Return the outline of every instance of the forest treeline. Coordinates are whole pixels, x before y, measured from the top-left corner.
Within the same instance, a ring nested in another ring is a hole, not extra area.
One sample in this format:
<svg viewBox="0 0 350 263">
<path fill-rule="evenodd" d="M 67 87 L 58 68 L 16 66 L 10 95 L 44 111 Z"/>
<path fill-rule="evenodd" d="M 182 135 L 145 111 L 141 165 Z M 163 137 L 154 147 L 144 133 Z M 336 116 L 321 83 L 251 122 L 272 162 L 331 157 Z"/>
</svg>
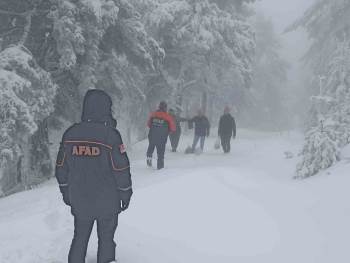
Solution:
<svg viewBox="0 0 350 263">
<path fill-rule="evenodd" d="M 49 130 L 62 128 L 64 122 L 75 122 L 79 120 L 83 95 L 88 89 L 97 88 L 107 91 L 114 100 L 114 114 L 129 142 L 135 137 L 142 139 L 145 133 L 145 121 L 149 112 L 162 99 L 166 99 L 171 106 L 181 108 L 187 115 L 195 108 L 203 107 L 213 117 L 217 106 L 226 103 L 239 106 L 245 103 L 247 90 L 251 85 L 253 77 L 252 67 L 255 51 L 255 32 L 248 20 L 252 11 L 248 4 L 249 0 L 217 1 L 211 0 L 51 0 L 1 0 L 0 5 L 0 160 L 0 177 L 1 193 L 6 194 L 34 185 L 52 175 L 52 162 L 49 151 Z"/>
<path fill-rule="evenodd" d="M 307 88 L 311 95 L 310 102 L 310 108 L 305 126 L 306 130 L 305 144 L 301 154 L 302 159 L 297 168 L 296 178 L 304 178 L 312 176 L 316 174 L 320 171 L 330 167 L 341 159 L 341 150 L 350 143 L 350 22 L 349 18 L 350 12 L 350 2 L 341 0 L 318 0 L 307 10 L 303 16 L 285 31 L 290 31 L 301 27 L 305 28 L 312 42 L 312 44 L 304 59 L 307 64 L 312 70 L 312 75 Z"/>
<path fill-rule="evenodd" d="M 49 133 L 54 130 L 59 130 L 71 123 L 79 121 L 83 96 L 88 89 L 95 88 L 106 90 L 114 100 L 113 112 L 121 130 L 128 143 L 143 139 L 146 133 L 145 122 L 150 111 L 154 109 L 160 100 L 167 100 L 169 107 L 181 110 L 183 115 L 188 117 L 197 109 L 202 108 L 214 125 L 224 105 L 231 106 L 234 110 L 240 126 L 278 130 L 289 128 L 294 117 L 295 106 L 291 100 L 293 91 L 286 89 L 288 64 L 280 55 L 281 44 L 270 20 L 259 14 L 255 14 L 254 0 L 36 0 L 0 0 L 0 196 L 30 187 L 51 177 L 53 169 Z M 349 142 L 349 87 L 348 83 L 349 61 L 348 12 L 350 5 L 345 1 L 320 0 L 300 19 L 287 30 L 305 27 L 314 43 L 306 57 L 314 72 L 314 80 L 307 88 L 312 97 L 306 144 L 302 154 L 304 158 L 298 169 L 299 177 L 307 177 L 332 164 L 340 158 L 340 149 Z"/>
</svg>

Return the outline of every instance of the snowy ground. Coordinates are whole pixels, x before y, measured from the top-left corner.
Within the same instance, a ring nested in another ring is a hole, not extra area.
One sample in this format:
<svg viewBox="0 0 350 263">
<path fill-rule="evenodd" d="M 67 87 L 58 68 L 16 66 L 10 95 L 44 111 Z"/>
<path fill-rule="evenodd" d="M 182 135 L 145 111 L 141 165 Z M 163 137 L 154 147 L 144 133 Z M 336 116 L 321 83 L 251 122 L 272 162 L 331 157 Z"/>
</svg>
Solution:
<svg viewBox="0 0 350 263">
<path fill-rule="evenodd" d="M 285 159 L 284 151 L 291 151 L 296 155 L 301 143 L 301 138 L 294 134 L 267 134 L 239 131 L 240 138 L 234 142 L 232 152 L 229 156 L 213 150 L 214 138 L 209 140 L 206 152 L 201 156 L 167 153 L 166 168 L 162 172 L 145 168 L 144 154 L 146 145 L 142 143 L 134 147 L 132 157 L 135 192 L 130 209 L 120 217 L 120 222 L 116 237 L 118 242 L 118 262 L 123 263 L 234 263 L 331 263 L 350 262 L 350 253 L 348 247 L 350 243 L 350 196 L 348 171 L 350 167 L 350 147 L 344 151 L 344 160 L 335 167 L 325 172 L 320 176 L 303 181 L 291 181 L 297 158 Z M 72 234 L 73 221 L 68 208 L 63 205 L 56 183 L 53 180 L 34 190 L 17 194 L 0 200 L 0 263 L 65 263 Z M 87 263 L 96 262 L 96 234 L 93 234 L 89 247 Z M 187 137 L 179 149 L 183 151 L 189 141 Z"/>
</svg>

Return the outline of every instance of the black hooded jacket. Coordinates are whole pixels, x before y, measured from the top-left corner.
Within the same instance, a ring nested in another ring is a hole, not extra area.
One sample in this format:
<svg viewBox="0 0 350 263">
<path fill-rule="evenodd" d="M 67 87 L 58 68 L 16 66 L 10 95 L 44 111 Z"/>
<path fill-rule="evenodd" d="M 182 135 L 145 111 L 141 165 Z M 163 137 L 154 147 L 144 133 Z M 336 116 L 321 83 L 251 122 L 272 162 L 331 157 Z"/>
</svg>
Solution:
<svg viewBox="0 0 350 263">
<path fill-rule="evenodd" d="M 89 90 L 85 96 L 83 106 L 82 121 L 72 126 L 64 133 L 57 158 L 55 174 L 62 193 L 66 193 L 72 210 L 73 215 L 83 218 L 101 218 L 111 216 L 120 212 L 120 203 L 122 196 L 128 195 L 132 195 L 132 186 L 129 161 L 119 131 L 114 128 L 115 121 L 112 117 L 111 110 L 112 102 L 110 97 L 104 92 L 100 90 Z"/>
<path fill-rule="evenodd" d="M 236 125 L 234 117 L 231 114 L 227 113 L 223 115 L 222 115 L 219 122 L 218 135 L 221 136 L 233 136 L 235 139 L 236 135 Z"/>
<path fill-rule="evenodd" d="M 189 119 L 190 128 L 192 129 L 194 123 L 195 127 L 194 128 L 196 137 L 197 136 L 209 136 L 210 130 L 210 124 L 208 119 L 206 116 L 202 115 L 203 116 L 196 116 L 190 120 Z"/>
</svg>

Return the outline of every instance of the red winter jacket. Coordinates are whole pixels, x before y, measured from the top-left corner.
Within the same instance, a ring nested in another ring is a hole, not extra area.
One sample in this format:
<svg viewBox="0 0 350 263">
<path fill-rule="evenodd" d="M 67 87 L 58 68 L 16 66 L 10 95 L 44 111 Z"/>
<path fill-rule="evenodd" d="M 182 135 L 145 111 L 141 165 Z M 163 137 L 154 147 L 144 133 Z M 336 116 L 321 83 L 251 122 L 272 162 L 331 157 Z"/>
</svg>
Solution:
<svg viewBox="0 0 350 263">
<path fill-rule="evenodd" d="M 152 112 L 148 120 L 147 125 L 150 129 L 149 135 L 149 139 L 164 142 L 167 138 L 169 133 L 177 132 L 176 131 L 176 125 L 174 119 L 171 115 L 166 112 L 161 111 Z"/>
</svg>

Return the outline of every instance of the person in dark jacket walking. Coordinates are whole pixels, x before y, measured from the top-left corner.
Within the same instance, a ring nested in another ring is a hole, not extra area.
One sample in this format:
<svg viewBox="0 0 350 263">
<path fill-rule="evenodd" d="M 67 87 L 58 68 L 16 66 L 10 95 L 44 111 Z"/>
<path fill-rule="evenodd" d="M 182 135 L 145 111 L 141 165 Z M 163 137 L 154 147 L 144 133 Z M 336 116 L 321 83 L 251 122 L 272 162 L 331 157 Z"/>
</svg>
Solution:
<svg viewBox="0 0 350 263">
<path fill-rule="evenodd" d="M 230 145 L 231 138 L 235 138 L 236 136 L 236 125 L 234 117 L 230 114 L 230 108 L 225 106 L 224 113 L 220 118 L 218 130 L 218 134 L 221 140 L 221 144 L 224 152 L 229 153 L 231 149 L 231 143 Z"/>
<path fill-rule="evenodd" d="M 147 165 L 152 168 L 152 158 L 155 147 L 157 150 L 157 170 L 164 168 L 164 158 L 166 145 L 169 133 L 176 133 L 176 126 L 173 117 L 167 113 L 167 105 L 165 101 L 160 102 L 158 110 L 152 113 L 149 118 L 147 124 L 150 129 L 148 134 L 149 144 L 147 152 Z"/>
<path fill-rule="evenodd" d="M 176 128 L 176 132 L 172 133 L 169 134 L 170 142 L 171 142 L 172 152 L 176 152 L 177 150 L 177 149 L 181 135 L 181 122 L 184 122 L 188 120 L 185 118 L 180 117 L 179 111 L 177 112 L 174 111 L 176 110 L 171 109 L 170 108 L 169 113 L 173 118 L 175 122 Z"/>
<path fill-rule="evenodd" d="M 114 262 L 116 245 L 113 239 L 118 223 L 118 214 L 128 208 L 133 191 L 128 157 L 119 131 L 115 129 L 116 122 L 111 116 L 112 99 L 103 91 L 94 89 L 87 92 L 84 99 L 82 118 L 80 123 L 75 124 L 65 131 L 60 146 L 57 158 L 55 174 L 64 203 L 70 206 L 74 219 L 74 235 L 68 257 L 68 263 L 84 263 L 91 232 L 95 221 L 97 221 L 98 243 L 97 263 Z"/>
<path fill-rule="evenodd" d="M 198 110 L 198 115 L 193 118 L 189 120 L 189 126 L 192 127 L 194 123 L 194 138 L 192 146 L 192 152 L 194 153 L 196 149 L 196 147 L 199 141 L 200 141 L 200 146 L 202 153 L 204 149 L 205 139 L 205 138 L 209 136 L 210 132 L 210 124 L 208 119 L 204 114 L 202 110 Z"/>
</svg>

